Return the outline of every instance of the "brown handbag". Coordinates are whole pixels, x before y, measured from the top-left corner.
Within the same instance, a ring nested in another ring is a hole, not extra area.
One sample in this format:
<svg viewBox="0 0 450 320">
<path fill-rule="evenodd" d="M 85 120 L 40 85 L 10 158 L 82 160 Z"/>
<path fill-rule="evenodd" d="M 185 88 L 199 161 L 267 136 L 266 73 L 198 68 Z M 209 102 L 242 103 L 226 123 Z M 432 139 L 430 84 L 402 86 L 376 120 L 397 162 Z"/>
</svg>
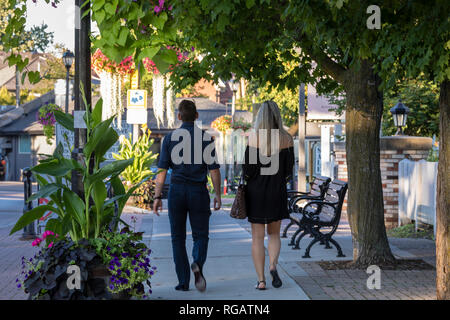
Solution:
<svg viewBox="0 0 450 320">
<path fill-rule="evenodd" d="M 233 218 L 239 219 L 243 219 L 247 218 L 246 206 L 245 195 L 245 186 L 243 176 L 242 174 L 239 185 L 237 189 L 235 198 L 231 209 L 230 216 Z"/>
</svg>

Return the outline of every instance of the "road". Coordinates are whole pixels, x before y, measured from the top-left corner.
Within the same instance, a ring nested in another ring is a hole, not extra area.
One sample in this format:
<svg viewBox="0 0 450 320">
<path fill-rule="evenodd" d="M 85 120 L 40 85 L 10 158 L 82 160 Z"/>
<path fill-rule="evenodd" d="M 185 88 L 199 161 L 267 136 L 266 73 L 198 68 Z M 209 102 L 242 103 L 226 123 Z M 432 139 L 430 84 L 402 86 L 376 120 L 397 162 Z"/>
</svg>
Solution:
<svg viewBox="0 0 450 320">
<path fill-rule="evenodd" d="M 24 193 L 24 189 L 23 182 L 10 182 L 0 181 L 0 228 L 12 227 L 17 220 L 23 212 L 24 200 L 23 201 Z"/>
</svg>

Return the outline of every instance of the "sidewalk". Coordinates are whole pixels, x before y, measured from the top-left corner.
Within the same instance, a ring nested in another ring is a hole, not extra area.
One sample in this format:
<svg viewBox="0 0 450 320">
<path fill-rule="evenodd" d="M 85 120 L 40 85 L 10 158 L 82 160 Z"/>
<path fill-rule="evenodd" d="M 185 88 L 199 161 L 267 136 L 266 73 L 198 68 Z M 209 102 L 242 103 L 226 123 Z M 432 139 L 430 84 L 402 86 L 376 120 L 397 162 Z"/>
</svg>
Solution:
<svg viewBox="0 0 450 320">
<path fill-rule="evenodd" d="M 151 256 L 152 264 L 158 268 L 151 281 L 153 293 L 149 298 L 153 300 L 164 299 L 217 299 L 221 300 L 230 299 L 279 299 L 283 300 L 330 299 L 391 299 L 395 300 L 426 299 L 436 299 L 435 270 L 382 270 L 381 281 L 381 290 L 368 290 L 366 286 L 367 276 L 364 270 L 325 270 L 317 263 L 323 260 L 352 260 L 352 248 L 350 232 L 344 216 L 335 239 L 340 243 L 346 258 L 336 258 L 336 249 L 327 250 L 316 244 L 311 251 L 311 259 L 305 259 L 301 257 L 311 238 L 306 237 L 301 241 L 301 250 L 293 250 L 287 245 L 289 238 L 283 240 L 278 269 L 284 285 L 278 289 L 272 288 L 269 274 L 266 275 L 268 282 L 266 291 L 255 291 L 256 277 L 251 256 L 251 247 L 250 224 L 245 220 L 237 220 L 229 217 L 231 199 L 224 199 L 224 209 L 217 212 L 213 211 L 211 218 L 209 253 L 204 272 L 207 282 L 207 289 L 205 293 L 199 293 L 195 288 L 192 277 L 189 293 L 174 290 L 177 281 L 172 258 L 169 223 L 166 210 L 158 217 L 152 214 L 137 213 L 138 210 L 127 207 L 122 218 L 133 226 L 131 216 L 137 217 L 136 230 L 145 231 L 144 239 L 153 251 Z M 20 271 L 20 260 L 23 255 L 29 259 L 37 250 L 31 246 L 31 241 L 19 241 L 20 232 L 12 236 L 8 235 L 11 225 L 17 218 L 19 213 L 10 212 L 0 227 L 0 300 L 27 299 L 27 295 L 16 287 L 15 279 Z M 434 242 L 426 239 L 397 239 L 389 238 L 392 250 L 396 257 L 422 259 L 431 265 L 435 264 L 435 249 Z M 188 232 L 187 245 L 189 257 L 192 246 L 192 237 Z M 164 201 L 164 208 L 168 207 Z M 283 221 L 284 226 L 288 221 Z"/>
<path fill-rule="evenodd" d="M 309 298 L 293 279 L 287 275 L 283 268 L 279 268 L 279 273 L 284 285 L 278 289 L 274 289 L 271 285 L 270 276 L 268 272 L 268 256 L 266 262 L 267 268 L 267 286 L 268 290 L 262 291 L 255 290 L 256 278 L 251 253 L 251 235 L 229 216 L 229 211 L 223 210 L 212 213 L 210 225 L 210 235 L 208 257 L 203 271 L 207 282 L 207 290 L 202 294 L 195 289 L 193 275 L 191 278 L 190 291 L 186 292 L 176 291 L 174 288 L 177 283 L 177 279 L 173 263 L 169 221 L 166 209 L 159 217 L 152 215 L 144 215 L 142 220 L 141 231 L 145 231 L 144 239 L 148 241 L 152 252 L 151 260 L 158 269 L 151 282 L 153 293 L 150 299 L 193 299 L 206 300 L 210 299 L 229 300 L 249 299 L 254 300 L 266 299 L 275 300 L 305 300 Z M 189 257 L 192 249 L 192 237 L 189 230 L 186 242 Z"/>
</svg>

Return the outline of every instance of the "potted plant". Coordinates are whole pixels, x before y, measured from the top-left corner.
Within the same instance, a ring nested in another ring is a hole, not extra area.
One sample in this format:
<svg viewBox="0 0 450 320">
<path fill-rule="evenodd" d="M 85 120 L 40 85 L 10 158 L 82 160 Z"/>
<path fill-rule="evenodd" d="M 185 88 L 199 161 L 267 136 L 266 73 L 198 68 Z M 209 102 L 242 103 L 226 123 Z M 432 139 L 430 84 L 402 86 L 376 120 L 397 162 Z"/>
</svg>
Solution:
<svg viewBox="0 0 450 320">
<path fill-rule="evenodd" d="M 83 157 L 79 160 L 64 158 L 62 143 L 57 146 L 53 154 L 48 156 L 31 169 L 40 187 L 39 191 L 31 196 L 29 201 L 45 197 L 51 199 L 47 204 L 38 206 L 20 217 L 10 234 L 23 228 L 31 222 L 40 218 L 49 210 L 55 215 L 47 222 L 43 238 L 36 239 L 33 245 L 43 247 L 33 258 L 23 261 L 24 270 L 17 282 L 30 295 L 30 299 L 105 299 L 114 298 L 113 294 L 122 294 L 121 297 L 133 295 L 139 297 L 144 297 L 143 283 L 151 278 L 156 269 L 150 265 L 148 256 L 151 252 L 142 241 L 142 234 L 132 232 L 126 227 L 119 231 L 119 222 L 125 223 L 119 218 L 127 201 L 144 180 L 125 190 L 119 175 L 134 162 L 134 158 L 118 160 L 104 165 L 105 153 L 118 141 L 118 134 L 111 126 L 114 116 L 102 122 L 102 101 L 101 98 L 92 111 L 87 110 L 84 116 L 87 130 L 87 141 L 83 151 Z M 74 117 L 54 109 L 55 120 L 68 130 L 74 130 Z M 81 177 L 83 190 L 78 194 L 71 190 L 72 171 L 77 171 Z M 79 269 L 79 288 L 71 288 L 69 270 L 71 265 Z M 131 269 L 133 258 L 140 268 L 137 272 Z M 110 268 L 113 260 L 116 266 L 124 265 L 127 269 Z M 114 196 L 108 198 L 108 187 Z"/>
</svg>

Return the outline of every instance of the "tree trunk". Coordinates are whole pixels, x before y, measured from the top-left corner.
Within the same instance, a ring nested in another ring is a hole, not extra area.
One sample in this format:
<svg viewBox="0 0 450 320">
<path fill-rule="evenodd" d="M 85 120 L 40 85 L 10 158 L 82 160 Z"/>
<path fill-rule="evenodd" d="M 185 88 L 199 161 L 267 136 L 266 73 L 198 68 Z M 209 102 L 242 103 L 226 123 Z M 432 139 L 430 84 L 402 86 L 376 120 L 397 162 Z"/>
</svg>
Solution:
<svg viewBox="0 0 450 320">
<path fill-rule="evenodd" d="M 389 247 L 384 221 L 384 209 L 380 165 L 380 127 L 383 108 L 383 98 L 382 93 L 378 88 L 380 81 L 379 77 L 374 74 L 371 63 L 361 60 L 360 68 L 354 66 L 345 72 L 344 85 L 347 99 L 346 116 L 346 152 L 348 171 L 348 182 L 349 182 L 347 211 L 351 228 L 354 247 L 354 264 L 359 267 L 364 268 L 370 265 L 386 265 L 395 264 L 395 259 Z"/>
<path fill-rule="evenodd" d="M 450 144 L 450 80 L 445 80 L 440 87 L 440 96 L 439 100 L 440 110 L 440 122 L 439 157 L 437 185 L 437 196 L 436 217 L 437 223 L 436 252 L 436 267 L 437 275 L 436 279 L 437 295 L 437 299 L 441 299 L 450 300 L 450 208 Z"/>
</svg>

